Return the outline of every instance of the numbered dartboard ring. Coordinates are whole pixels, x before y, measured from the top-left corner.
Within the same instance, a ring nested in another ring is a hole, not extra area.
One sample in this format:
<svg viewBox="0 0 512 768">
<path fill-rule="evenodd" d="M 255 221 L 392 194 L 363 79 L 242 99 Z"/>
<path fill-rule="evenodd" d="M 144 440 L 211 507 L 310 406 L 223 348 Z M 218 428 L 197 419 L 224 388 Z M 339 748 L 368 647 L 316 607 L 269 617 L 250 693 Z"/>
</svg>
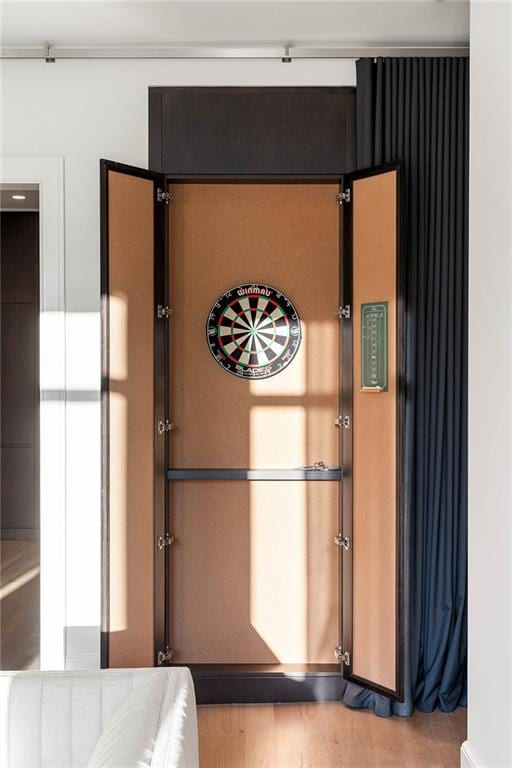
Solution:
<svg viewBox="0 0 512 768">
<path fill-rule="evenodd" d="M 214 358 L 226 371 L 241 378 L 258 379 L 268 378 L 280 372 L 290 364 L 299 349 L 301 338 L 301 328 L 299 316 L 292 302 L 281 292 L 267 285 L 254 283 L 233 287 L 221 296 L 214 304 L 209 314 L 206 326 L 206 333 L 209 349 Z"/>
</svg>

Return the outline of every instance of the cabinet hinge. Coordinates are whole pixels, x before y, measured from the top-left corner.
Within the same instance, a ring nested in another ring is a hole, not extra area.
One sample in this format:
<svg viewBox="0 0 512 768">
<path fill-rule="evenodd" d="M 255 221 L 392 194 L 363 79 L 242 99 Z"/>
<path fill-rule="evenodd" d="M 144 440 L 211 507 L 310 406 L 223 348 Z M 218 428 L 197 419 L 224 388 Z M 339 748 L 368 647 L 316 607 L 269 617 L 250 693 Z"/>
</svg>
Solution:
<svg viewBox="0 0 512 768">
<path fill-rule="evenodd" d="M 170 648 L 170 646 L 166 646 L 165 650 L 158 652 L 157 660 L 158 666 L 162 665 L 171 661 L 174 655 L 174 649 Z"/>
<path fill-rule="evenodd" d="M 172 199 L 172 193 L 168 192 L 167 192 L 159 188 L 157 188 L 157 202 L 164 202 L 165 204 L 169 204 L 169 203 Z"/>
<path fill-rule="evenodd" d="M 351 418 L 350 416 L 343 416 L 341 415 L 336 418 L 334 422 L 336 426 L 345 428 L 346 429 L 350 429 L 352 425 Z"/>
<path fill-rule="evenodd" d="M 157 305 L 157 311 L 156 309 L 157 318 L 160 319 L 167 319 L 173 316 L 173 310 L 169 306 Z"/>
<path fill-rule="evenodd" d="M 172 545 L 173 544 L 175 540 L 174 536 L 169 534 L 170 533 L 166 533 L 165 536 L 159 536 L 157 540 L 157 544 L 159 549 L 161 550 L 168 546 Z"/>
<path fill-rule="evenodd" d="M 351 201 L 351 196 L 350 189 L 346 189 L 336 195 L 336 199 L 339 203 L 341 205 L 345 203 L 350 203 Z"/>
<path fill-rule="evenodd" d="M 350 651 L 344 651 L 340 645 L 334 651 L 336 659 L 341 663 L 342 663 L 346 666 L 350 666 Z"/>
<path fill-rule="evenodd" d="M 345 550 L 349 550 L 351 547 L 351 541 L 350 537 L 344 536 L 341 534 L 339 534 L 334 537 L 334 543 L 339 546 L 343 548 Z"/>
<path fill-rule="evenodd" d="M 157 431 L 159 435 L 163 434 L 163 433 L 171 431 L 174 427 L 174 423 L 173 423 L 166 419 L 165 421 L 159 420 L 157 423 Z"/>
<path fill-rule="evenodd" d="M 351 309 L 350 305 L 346 304 L 348 305 L 341 306 L 336 309 L 336 314 L 339 319 L 350 319 L 351 315 Z"/>
</svg>

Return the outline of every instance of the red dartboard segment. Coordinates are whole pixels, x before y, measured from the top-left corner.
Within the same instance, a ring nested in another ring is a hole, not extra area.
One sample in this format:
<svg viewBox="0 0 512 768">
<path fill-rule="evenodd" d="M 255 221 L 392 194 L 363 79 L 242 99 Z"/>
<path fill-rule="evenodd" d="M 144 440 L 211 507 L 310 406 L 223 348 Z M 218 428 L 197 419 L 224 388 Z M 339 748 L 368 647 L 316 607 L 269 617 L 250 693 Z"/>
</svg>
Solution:
<svg viewBox="0 0 512 768">
<path fill-rule="evenodd" d="M 214 304 L 209 314 L 206 327 L 206 332 L 209 348 L 216 361 L 228 372 L 242 378 L 267 378 L 278 373 L 290 364 L 299 348 L 301 340 L 301 329 L 299 317 L 293 303 L 281 292 L 267 285 L 251 283 L 234 287 L 222 295 Z"/>
</svg>

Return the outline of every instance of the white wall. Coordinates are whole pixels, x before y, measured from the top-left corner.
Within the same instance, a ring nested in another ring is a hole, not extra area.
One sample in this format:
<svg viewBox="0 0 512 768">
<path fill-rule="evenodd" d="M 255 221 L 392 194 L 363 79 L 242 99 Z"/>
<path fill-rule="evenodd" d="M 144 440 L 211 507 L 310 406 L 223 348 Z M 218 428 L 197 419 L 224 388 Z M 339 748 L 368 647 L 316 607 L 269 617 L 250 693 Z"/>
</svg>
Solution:
<svg viewBox="0 0 512 768">
<path fill-rule="evenodd" d="M 512 179 L 512 3 L 483 1 L 471 4 L 471 133 L 470 192 L 470 322 L 469 377 L 470 394 L 469 547 L 469 679 L 468 740 L 463 748 L 462 765 L 489 768 L 510 768 L 512 764 Z"/>
<path fill-rule="evenodd" d="M 66 555 L 66 610 L 68 666 L 96 666 L 99 660 L 100 586 L 100 366 L 99 288 L 100 284 L 99 239 L 99 158 L 106 158 L 147 167 L 147 88 L 151 85 L 355 85 L 355 65 L 353 61 L 297 61 L 285 65 L 275 61 L 60 61 L 56 63 L 9 61 L 2 64 L 2 155 L 13 157 L 31 157 L 63 156 L 65 173 L 65 227 L 67 399 L 67 467 L 62 479 L 67 494 Z"/>
</svg>

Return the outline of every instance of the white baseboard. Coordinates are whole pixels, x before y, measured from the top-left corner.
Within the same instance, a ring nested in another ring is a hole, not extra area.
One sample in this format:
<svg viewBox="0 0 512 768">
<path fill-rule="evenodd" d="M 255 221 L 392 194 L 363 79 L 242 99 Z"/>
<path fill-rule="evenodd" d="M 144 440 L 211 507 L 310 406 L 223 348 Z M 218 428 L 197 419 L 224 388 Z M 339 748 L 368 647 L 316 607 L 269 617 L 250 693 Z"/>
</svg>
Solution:
<svg viewBox="0 0 512 768">
<path fill-rule="evenodd" d="M 89 654 L 68 654 L 66 658 L 66 671 L 73 671 L 89 669 L 99 669 L 99 661 L 98 654 L 93 653 Z"/>
<path fill-rule="evenodd" d="M 461 768 L 485 768 L 467 740 L 461 745 L 461 760 L 460 764 Z"/>
<path fill-rule="evenodd" d="M 66 670 L 97 669 L 100 667 L 100 629 L 96 626 L 87 626 L 83 627 L 69 626 L 66 629 Z"/>
</svg>

